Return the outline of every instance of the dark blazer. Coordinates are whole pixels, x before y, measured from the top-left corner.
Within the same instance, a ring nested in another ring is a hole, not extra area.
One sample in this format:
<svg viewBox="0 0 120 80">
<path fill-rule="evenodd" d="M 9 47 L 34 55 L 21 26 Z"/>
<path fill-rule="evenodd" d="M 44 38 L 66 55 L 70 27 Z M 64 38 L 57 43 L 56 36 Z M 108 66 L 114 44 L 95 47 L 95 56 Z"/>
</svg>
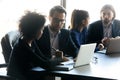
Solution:
<svg viewBox="0 0 120 80">
<path fill-rule="evenodd" d="M 38 66 L 47 70 L 53 70 L 53 67 L 61 62 L 62 60 L 58 58 L 56 59 L 49 59 L 42 54 L 37 45 L 35 42 L 33 42 L 32 47 L 29 47 L 27 43 L 24 40 L 20 39 L 19 40 L 19 41 L 15 46 L 12 52 L 10 59 L 10 61 L 8 65 L 7 74 L 12 76 L 15 77 L 16 77 L 21 80 L 21 79 L 24 80 L 24 79 L 27 80 L 36 80 L 34 76 L 33 75 L 35 74 L 30 74 L 30 72 L 32 68 L 37 66 L 38 68 Z M 29 79 L 27 78 L 31 78 L 34 77 L 33 79 Z M 41 76 L 40 74 L 39 76 Z"/>
<path fill-rule="evenodd" d="M 60 31 L 61 31 L 59 35 L 58 34 L 59 39 L 58 43 L 59 41 L 59 50 L 62 51 L 63 51 L 64 55 L 68 55 L 74 57 L 75 58 L 78 52 L 78 50 L 71 38 L 70 31 L 65 29 L 61 29 Z M 51 47 L 50 40 L 50 36 L 48 28 L 48 26 L 46 26 L 43 32 L 43 34 L 41 38 L 37 41 L 37 43 L 40 49 L 47 57 L 51 57 Z"/>
<path fill-rule="evenodd" d="M 103 28 L 102 21 L 100 20 L 95 22 L 94 22 L 89 25 L 88 30 L 87 43 L 94 43 L 95 42 L 99 44 L 100 42 L 101 44 L 101 41 L 103 38 L 104 37 L 103 32 Z M 113 38 L 117 36 L 120 36 L 120 21 L 118 20 L 114 20 L 112 26 L 112 36 Z"/>
</svg>

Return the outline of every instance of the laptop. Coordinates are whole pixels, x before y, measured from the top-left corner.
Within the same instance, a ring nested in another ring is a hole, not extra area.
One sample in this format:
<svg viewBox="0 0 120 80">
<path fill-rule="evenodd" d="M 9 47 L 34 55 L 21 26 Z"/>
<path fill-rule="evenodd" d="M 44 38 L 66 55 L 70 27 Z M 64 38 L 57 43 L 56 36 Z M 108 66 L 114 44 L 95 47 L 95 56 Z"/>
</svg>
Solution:
<svg viewBox="0 0 120 80">
<path fill-rule="evenodd" d="M 109 43 L 106 49 L 106 54 L 116 53 L 120 53 L 120 37 L 116 37 L 118 38 L 111 38 Z"/>
<path fill-rule="evenodd" d="M 66 62 L 62 62 L 61 65 L 57 65 L 55 68 L 55 70 L 66 71 L 68 71 L 74 68 L 81 66 L 86 65 L 90 63 L 92 58 L 93 58 L 95 47 L 96 49 L 96 43 L 90 43 L 92 44 L 87 44 L 81 45 L 80 50 L 79 48 L 78 54 L 76 58 L 76 62 L 72 61 L 74 60 L 72 59 Z"/>
</svg>

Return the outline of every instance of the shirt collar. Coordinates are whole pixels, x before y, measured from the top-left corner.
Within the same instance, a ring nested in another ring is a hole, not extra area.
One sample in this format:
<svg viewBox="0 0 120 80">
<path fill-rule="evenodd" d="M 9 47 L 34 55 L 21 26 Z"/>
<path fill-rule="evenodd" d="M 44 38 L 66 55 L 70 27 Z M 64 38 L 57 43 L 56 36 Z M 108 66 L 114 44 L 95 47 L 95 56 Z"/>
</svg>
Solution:
<svg viewBox="0 0 120 80">
<path fill-rule="evenodd" d="M 54 33 L 50 28 L 50 25 L 48 25 L 48 29 L 50 33 L 50 35 L 55 37 L 56 36 L 62 32 L 60 31 L 60 29 L 58 33 Z"/>
</svg>

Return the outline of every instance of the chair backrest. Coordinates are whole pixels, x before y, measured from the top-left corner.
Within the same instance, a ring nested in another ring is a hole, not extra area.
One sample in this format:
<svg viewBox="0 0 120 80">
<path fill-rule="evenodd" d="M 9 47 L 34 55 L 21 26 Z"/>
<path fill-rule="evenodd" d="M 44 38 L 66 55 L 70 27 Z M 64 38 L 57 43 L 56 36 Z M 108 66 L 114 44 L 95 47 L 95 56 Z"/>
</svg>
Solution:
<svg viewBox="0 0 120 80">
<path fill-rule="evenodd" d="M 1 42 L 2 52 L 6 63 L 10 62 L 9 61 L 10 54 L 14 46 L 17 42 L 20 36 L 20 35 L 19 31 L 10 31 L 12 32 L 8 32 L 5 36 L 2 37 Z"/>
</svg>

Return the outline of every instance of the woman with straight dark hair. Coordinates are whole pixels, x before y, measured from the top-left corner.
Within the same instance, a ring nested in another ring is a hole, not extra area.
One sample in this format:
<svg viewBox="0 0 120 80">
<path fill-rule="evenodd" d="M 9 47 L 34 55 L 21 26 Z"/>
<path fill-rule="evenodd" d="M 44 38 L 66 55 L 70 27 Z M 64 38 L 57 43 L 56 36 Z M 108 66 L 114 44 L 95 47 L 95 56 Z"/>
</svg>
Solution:
<svg viewBox="0 0 120 80">
<path fill-rule="evenodd" d="M 87 26 L 89 22 L 89 13 L 87 11 L 83 10 L 79 10 L 75 9 L 76 10 L 73 10 L 71 17 L 71 25 L 70 26 L 71 36 L 74 42 L 78 49 L 79 49 L 81 44 L 85 44 L 86 42 L 87 30 Z"/>
<path fill-rule="evenodd" d="M 78 49 L 79 49 L 81 44 L 87 44 L 87 35 L 88 37 L 87 31 L 88 33 L 87 27 L 89 23 L 89 15 L 88 11 L 82 10 L 75 10 L 77 9 L 73 10 L 71 18 L 71 27 L 70 25 L 71 36 L 74 42 Z M 101 44 L 98 44 L 100 45 L 96 47 L 95 50 L 96 51 L 101 50 L 105 47 Z"/>
</svg>

